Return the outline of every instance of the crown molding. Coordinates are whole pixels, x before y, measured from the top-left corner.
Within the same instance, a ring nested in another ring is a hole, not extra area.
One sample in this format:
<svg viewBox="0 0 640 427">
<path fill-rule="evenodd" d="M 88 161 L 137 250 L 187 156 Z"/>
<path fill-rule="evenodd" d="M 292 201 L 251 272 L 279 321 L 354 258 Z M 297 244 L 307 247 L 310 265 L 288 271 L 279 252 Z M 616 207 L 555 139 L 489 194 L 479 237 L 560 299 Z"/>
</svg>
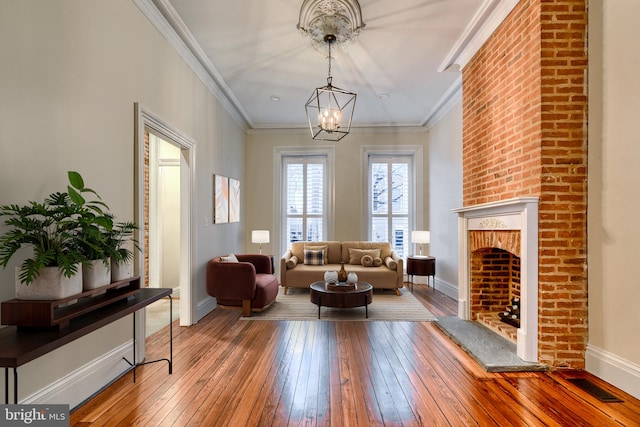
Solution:
<svg viewBox="0 0 640 427">
<path fill-rule="evenodd" d="M 454 105 L 462 99 L 462 76 L 459 76 L 454 83 L 450 86 L 442 97 L 438 101 L 435 107 L 425 119 L 422 125 L 429 129 L 436 125 L 451 109 Z"/>
<path fill-rule="evenodd" d="M 142 13 L 156 29 L 169 43 L 190 68 L 203 83 L 208 90 L 231 116 L 245 131 L 254 126 L 249 117 L 231 90 L 226 84 L 220 74 L 215 68 L 175 10 L 167 0 L 132 0 Z"/>
<path fill-rule="evenodd" d="M 439 72 L 455 69 L 462 70 L 475 54 L 483 45 L 520 1 L 521 0 L 485 0 L 484 2 L 463 33 L 438 69 Z"/>
<path fill-rule="evenodd" d="M 427 133 L 427 128 L 423 126 L 370 126 L 368 127 L 352 127 L 350 134 L 396 134 L 419 133 Z M 274 127 L 272 128 L 255 128 L 247 130 L 247 134 L 252 135 L 306 135 L 310 137 L 310 132 L 308 127 Z"/>
</svg>

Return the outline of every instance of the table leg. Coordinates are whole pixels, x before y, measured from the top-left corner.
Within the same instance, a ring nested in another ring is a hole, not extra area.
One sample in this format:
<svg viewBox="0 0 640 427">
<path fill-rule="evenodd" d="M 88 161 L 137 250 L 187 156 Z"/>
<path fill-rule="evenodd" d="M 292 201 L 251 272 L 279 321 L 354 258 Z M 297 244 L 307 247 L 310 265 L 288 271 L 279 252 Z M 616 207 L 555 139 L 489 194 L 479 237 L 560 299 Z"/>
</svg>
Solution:
<svg viewBox="0 0 640 427">
<path fill-rule="evenodd" d="M 17 367 L 15 367 L 13 368 L 14 378 L 14 404 L 18 404 L 18 380 Z"/>
<path fill-rule="evenodd" d="M 4 368 L 5 372 L 5 404 L 9 405 L 9 382 L 8 367 L 6 367 Z"/>
<path fill-rule="evenodd" d="M 318 319 L 320 319 L 321 311 L 321 298 L 322 297 L 318 296 Z"/>
<path fill-rule="evenodd" d="M 368 303 L 367 298 L 368 300 L 366 293 L 365 296 L 365 318 L 368 318 L 368 306 L 367 301 Z"/>
<path fill-rule="evenodd" d="M 135 311 L 132 315 L 133 321 L 133 360 L 132 365 L 133 363 L 133 381 L 135 384 L 136 380 L 136 368 L 137 364 L 136 359 L 136 322 L 135 317 L 136 319 L 136 315 Z"/>
<path fill-rule="evenodd" d="M 172 355 L 173 351 L 172 346 L 172 304 L 173 304 L 171 295 L 169 295 L 170 305 L 169 317 L 170 335 L 170 349 L 169 370 L 169 374 L 172 374 Z"/>
</svg>

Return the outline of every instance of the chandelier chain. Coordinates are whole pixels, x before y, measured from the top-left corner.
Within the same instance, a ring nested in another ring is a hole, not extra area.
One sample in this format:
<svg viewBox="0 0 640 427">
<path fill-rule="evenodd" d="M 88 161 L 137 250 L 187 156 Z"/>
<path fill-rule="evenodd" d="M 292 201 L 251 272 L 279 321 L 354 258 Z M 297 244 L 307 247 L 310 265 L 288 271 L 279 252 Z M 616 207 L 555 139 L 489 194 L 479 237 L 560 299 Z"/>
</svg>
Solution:
<svg viewBox="0 0 640 427">
<path fill-rule="evenodd" d="M 332 62 L 331 47 L 332 43 L 328 43 L 328 51 L 329 55 L 328 62 L 328 73 L 327 82 L 330 87 L 332 83 L 331 68 Z"/>
</svg>

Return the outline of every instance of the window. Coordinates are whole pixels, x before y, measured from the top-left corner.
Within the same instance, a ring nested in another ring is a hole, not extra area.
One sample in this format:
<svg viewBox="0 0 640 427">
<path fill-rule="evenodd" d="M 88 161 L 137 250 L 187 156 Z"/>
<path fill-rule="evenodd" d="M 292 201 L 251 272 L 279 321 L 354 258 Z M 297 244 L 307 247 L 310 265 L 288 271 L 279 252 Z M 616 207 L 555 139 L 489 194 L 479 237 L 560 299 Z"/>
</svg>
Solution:
<svg viewBox="0 0 640 427">
<path fill-rule="evenodd" d="M 372 152 L 367 155 L 368 171 L 367 176 L 368 210 L 368 235 L 370 240 L 377 241 L 390 242 L 393 248 L 401 257 L 406 258 L 410 251 L 410 231 L 415 227 L 415 207 L 414 154 L 376 154 Z"/>
<path fill-rule="evenodd" d="M 327 157 L 323 155 L 309 155 L 307 156 L 283 156 L 282 161 L 282 173 L 283 193 L 281 199 L 284 203 L 282 216 L 283 220 L 282 227 L 283 233 L 282 240 L 288 249 L 294 241 L 318 241 L 327 239 L 328 209 L 327 195 L 328 191 L 327 166 Z"/>
</svg>

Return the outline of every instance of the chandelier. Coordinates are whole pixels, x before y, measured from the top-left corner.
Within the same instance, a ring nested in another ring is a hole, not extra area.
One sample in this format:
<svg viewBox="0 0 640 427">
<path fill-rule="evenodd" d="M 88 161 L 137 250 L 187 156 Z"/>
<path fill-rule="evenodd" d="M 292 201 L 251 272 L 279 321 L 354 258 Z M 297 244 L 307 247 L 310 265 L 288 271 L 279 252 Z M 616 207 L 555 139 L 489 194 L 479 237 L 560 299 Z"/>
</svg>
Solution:
<svg viewBox="0 0 640 427">
<path fill-rule="evenodd" d="M 326 86 L 316 88 L 305 105 L 306 114 L 313 140 L 323 140 L 338 141 L 345 137 L 350 131 L 357 94 L 339 88 L 332 85 L 331 66 L 331 47 L 335 40 L 335 36 L 331 35 L 325 35 L 327 45 L 328 43 L 329 62 L 327 82 Z"/>
<path fill-rule="evenodd" d="M 327 85 L 315 89 L 305 105 L 306 114 L 313 140 L 321 140 L 338 141 L 345 137 L 350 131 L 357 94 L 333 86 L 331 71 L 332 49 L 352 44 L 365 24 L 362 21 L 360 5 L 357 0 L 305 0 L 301 8 L 299 21 L 297 28 L 308 38 L 315 49 L 323 54 L 328 53 L 328 70 Z"/>
</svg>

